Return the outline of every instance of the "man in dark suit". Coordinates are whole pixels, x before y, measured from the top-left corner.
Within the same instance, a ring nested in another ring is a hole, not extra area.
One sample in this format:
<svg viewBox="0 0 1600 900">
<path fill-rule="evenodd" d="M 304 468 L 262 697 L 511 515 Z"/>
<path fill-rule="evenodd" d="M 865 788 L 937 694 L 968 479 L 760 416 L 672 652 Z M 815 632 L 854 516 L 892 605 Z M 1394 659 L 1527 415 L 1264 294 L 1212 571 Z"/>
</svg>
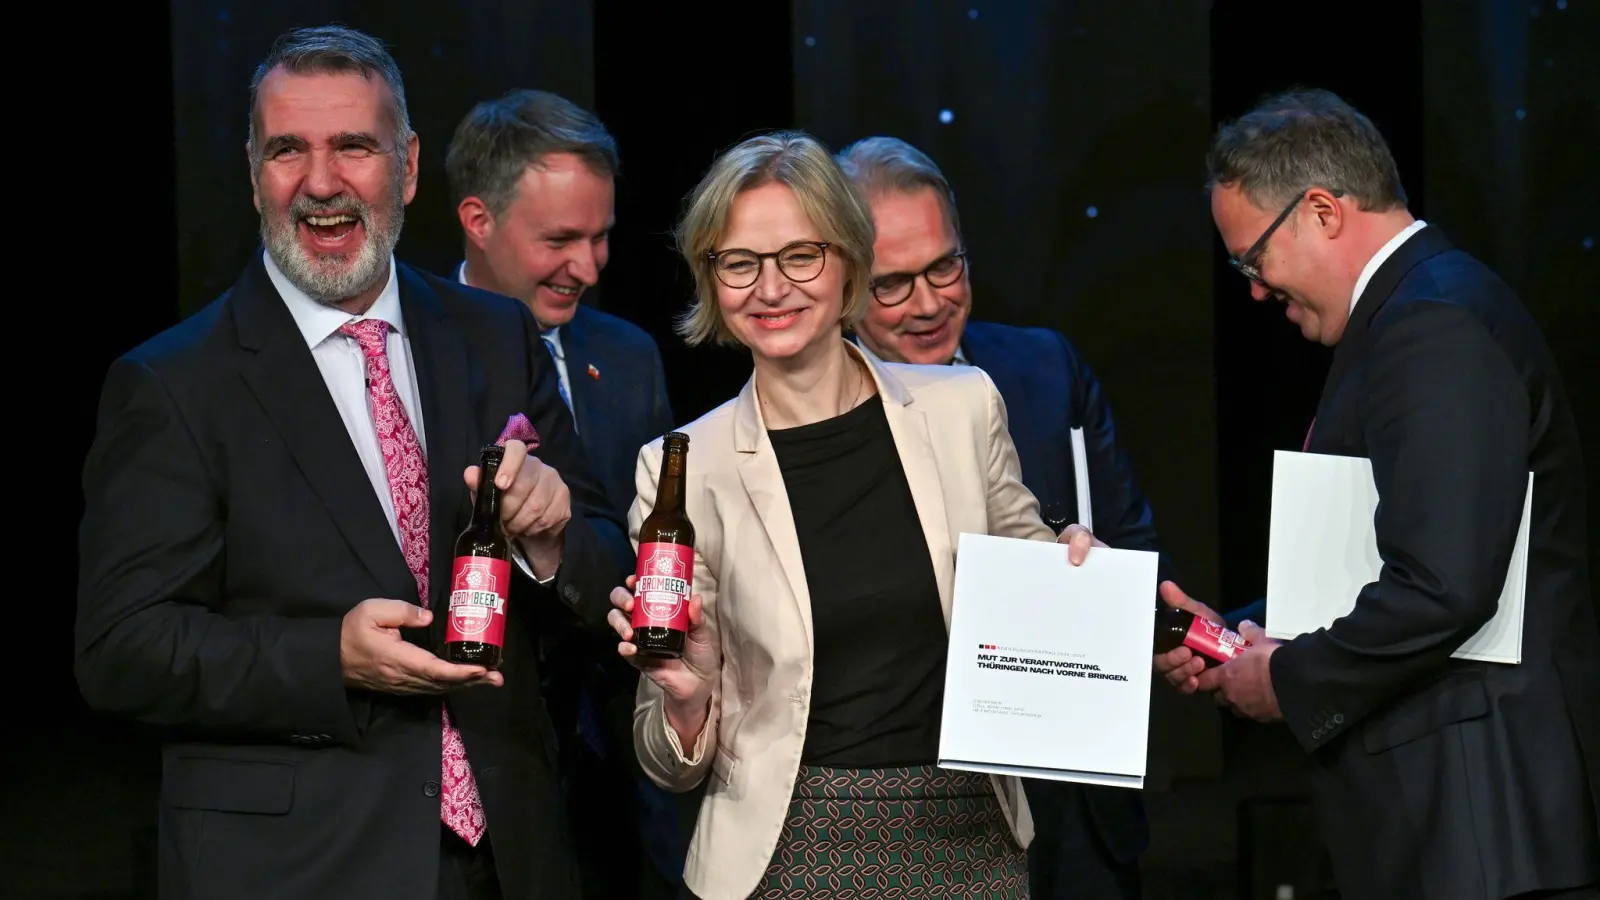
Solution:
<svg viewBox="0 0 1600 900">
<path fill-rule="evenodd" d="M 532 318 L 522 305 L 396 264 L 391 254 L 417 181 L 419 141 L 410 129 L 400 71 L 379 41 L 343 27 L 291 31 L 278 39 L 254 78 L 248 156 L 264 246 L 231 289 L 199 313 L 120 358 L 108 373 L 86 471 L 75 673 L 91 705 L 165 727 L 158 869 L 164 898 L 576 898 L 580 891 L 553 775 L 555 744 L 541 697 L 532 610 L 545 605 L 600 623 L 631 556 L 622 526 L 590 474 Z M 502 520 L 515 548 L 503 663 L 497 672 L 442 660 L 454 542 L 471 517 L 480 447 L 504 437 Z"/>
<path fill-rule="evenodd" d="M 1152 514 L 1117 438 L 1109 403 L 1088 364 L 1059 332 L 969 320 L 972 289 L 953 191 L 937 165 L 917 148 L 895 138 L 869 137 L 840 152 L 839 163 L 861 187 L 872 209 L 876 231 L 872 288 L 874 300 L 858 329 L 858 340 L 881 359 L 926 364 L 972 364 L 985 369 L 1005 400 L 1025 484 L 1038 500 L 1044 519 L 1057 533 L 1077 522 L 1110 547 L 1159 551 Z M 1024 780 L 1037 834 L 1029 850 L 1030 886 L 1034 898 L 1137 900 L 1141 893 L 1137 859 L 1149 844 L 1148 826 L 1139 792 L 1050 781 Z M 1170 577 L 1164 558 L 1162 578 Z"/>
<path fill-rule="evenodd" d="M 1382 567 L 1378 580 L 1361 589 L 1352 612 L 1324 628 L 1280 644 L 1244 623 L 1254 648 L 1203 674 L 1181 649 L 1158 663 L 1183 688 L 1214 691 L 1219 701 L 1260 722 L 1283 722 L 1314 761 L 1316 806 L 1341 893 L 1350 898 L 1484 900 L 1600 896 L 1600 635 L 1589 582 L 1583 472 L 1576 428 L 1561 379 L 1536 323 L 1500 278 L 1409 212 L 1391 152 L 1371 122 L 1327 91 L 1307 91 L 1275 96 L 1218 133 L 1209 157 L 1213 217 L 1237 269 L 1250 279 L 1254 300 L 1280 299 L 1305 337 L 1336 348 L 1306 450 L 1370 459 L 1380 502 L 1374 523 Z M 1457 660 L 1451 655 L 1495 615 L 1522 515 L 1530 470 L 1534 475 L 1521 664 L 1507 665 Z"/>
<path fill-rule="evenodd" d="M 660 353 L 653 339 L 638 326 L 580 303 L 585 290 L 595 285 L 609 258 L 608 236 L 614 221 L 614 180 L 620 164 L 614 140 L 595 115 L 548 91 L 516 90 L 476 105 L 457 126 L 445 162 L 464 238 L 465 259 L 455 272 L 460 282 L 522 300 L 537 320 L 592 468 L 601 476 L 615 512 L 624 519 L 636 496 L 634 474 L 640 448 L 673 429 Z M 545 648 L 545 682 L 562 739 L 562 765 L 588 897 L 674 896 L 681 881 L 688 834 L 676 824 L 673 807 L 687 803 L 645 779 L 632 747 L 632 717 L 638 674 L 616 654 L 614 636 L 587 637 L 569 630 L 549 634 Z"/>
</svg>

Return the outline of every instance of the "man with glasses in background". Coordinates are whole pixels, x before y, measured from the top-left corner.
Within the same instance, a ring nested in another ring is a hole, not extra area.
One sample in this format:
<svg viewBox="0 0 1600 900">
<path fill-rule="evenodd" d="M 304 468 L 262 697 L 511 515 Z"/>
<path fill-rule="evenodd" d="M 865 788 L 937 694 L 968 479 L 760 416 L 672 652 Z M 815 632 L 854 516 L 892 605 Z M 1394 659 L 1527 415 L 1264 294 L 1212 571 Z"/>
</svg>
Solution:
<svg viewBox="0 0 1600 900">
<path fill-rule="evenodd" d="M 1109 547 L 1159 551 L 1153 515 L 1118 444 L 1109 404 L 1087 363 L 1061 333 L 971 320 L 971 282 L 953 192 L 941 170 L 921 151 L 894 137 L 869 137 L 846 147 L 837 157 L 843 169 L 860 186 L 870 206 L 876 230 L 871 304 L 858 329 L 857 340 L 881 359 L 922 364 L 970 364 L 984 368 L 1004 398 L 1025 484 L 1039 501 L 1042 518 L 1057 534 L 1073 522 L 1084 525 Z M 1023 780 L 1037 831 L 1029 850 L 1030 888 L 1034 900 L 1137 900 L 1141 894 L 1137 860 L 1150 841 L 1141 795 L 1137 791 L 1048 781 Z M 1161 579 L 1172 577 L 1163 557 Z"/>
<path fill-rule="evenodd" d="M 1305 338 L 1336 349 L 1305 450 L 1369 460 L 1380 501 L 1373 524 L 1382 567 L 1376 580 L 1361 589 L 1351 611 L 1326 627 L 1280 643 L 1248 624 L 1239 626 L 1253 646 L 1225 665 L 1206 670 L 1184 650 L 1159 657 L 1156 664 L 1182 692 L 1210 691 L 1222 705 L 1259 722 L 1282 722 L 1310 758 L 1319 824 L 1342 896 L 1378 900 L 1517 900 L 1600 897 L 1600 636 L 1590 584 L 1583 466 L 1576 424 L 1559 373 L 1537 324 L 1503 280 L 1410 212 L 1395 162 L 1381 134 L 1367 118 L 1325 90 L 1275 96 L 1218 132 L 1207 160 L 1213 221 L 1256 301 L 1280 300 Z M 1455 659 L 1454 652 L 1496 614 L 1523 514 L 1530 470 L 1533 478 L 1521 659 L 1515 666 Z"/>
</svg>

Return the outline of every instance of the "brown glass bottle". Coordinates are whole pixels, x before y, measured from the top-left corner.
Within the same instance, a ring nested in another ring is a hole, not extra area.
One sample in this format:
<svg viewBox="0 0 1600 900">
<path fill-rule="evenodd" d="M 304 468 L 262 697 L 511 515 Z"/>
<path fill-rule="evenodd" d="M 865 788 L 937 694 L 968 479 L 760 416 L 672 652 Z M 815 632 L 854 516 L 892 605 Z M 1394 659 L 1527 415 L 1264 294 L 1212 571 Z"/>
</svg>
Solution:
<svg viewBox="0 0 1600 900">
<path fill-rule="evenodd" d="M 510 584 L 510 545 L 501 520 L 501 489 L 494 483 L 504 452 L 500 445 L 489 445 L 482 448 L 478 491 L 472 520 L 457 538 L 450 580 L 445 643 L 446 659 L 452 663 L 483 666 L 491 670 L 498 669 L 503 659 L 506 608 Z"/>
<path fill-rule="evenodd" d="M 1154 650 L 1155 654 L 1163 654 L 1184 645 L 1204 660 L 1207 668 L 1215 667 L 1231 660 L 1250 645 L 1238 634 L 1195 615 L 1191 612 L 1158 602 L 1155 623 Z"/>
<path fill-rule="evenodd" d="M 682 654 L 689 624 L 688 605 L 692 589 L 695 531 L 685 509 L 686 467 L 689 436 L 674 431 L 664 437 L 664 455 L 653 509 L 641 525 L 631 625 L 634 631 L 633 641 L 640 656 L 661 659 L 678 659 Z"/>
</svg>

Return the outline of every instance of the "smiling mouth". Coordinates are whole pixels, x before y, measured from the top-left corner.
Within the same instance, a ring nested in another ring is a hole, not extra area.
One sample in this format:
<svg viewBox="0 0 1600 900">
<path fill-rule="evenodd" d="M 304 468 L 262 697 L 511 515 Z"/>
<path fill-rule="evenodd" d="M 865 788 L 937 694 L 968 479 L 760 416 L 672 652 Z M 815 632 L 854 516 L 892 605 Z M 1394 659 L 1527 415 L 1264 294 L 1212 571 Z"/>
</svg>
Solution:
<svg viewBox="0 0 1600 900">
<path fill-rule="evenodd" d="M 943 337 L 947 330 L 948 320 L 934 327 L 920 331 L 911 331 L 905 332 L 906 336 L 916 341 L 926 343 L 932 342 Z"/>
<path fill-rule="evenodd" d="M 349 236 L 360 222 L 359 217 L 344 212 L 328 215 L 307 215 L 300 220 L 317 240 L 327 243 L 336 243 Z"/>
<path fill-rule="evenodd" d="M 803 310 L 803 308 L 780 312 L 759 314 L 753 314 L 752 317 L 765 328 L 782 328 L 793 322 Z"/>
<path fill-rule="evenodd" d="M 561 297 L 572 299 L 577 298 L 581 293 L 584 288 L 580 285 L 559 285 L 547 282 L 545 282 L 540 285 Z"/>
</svg>

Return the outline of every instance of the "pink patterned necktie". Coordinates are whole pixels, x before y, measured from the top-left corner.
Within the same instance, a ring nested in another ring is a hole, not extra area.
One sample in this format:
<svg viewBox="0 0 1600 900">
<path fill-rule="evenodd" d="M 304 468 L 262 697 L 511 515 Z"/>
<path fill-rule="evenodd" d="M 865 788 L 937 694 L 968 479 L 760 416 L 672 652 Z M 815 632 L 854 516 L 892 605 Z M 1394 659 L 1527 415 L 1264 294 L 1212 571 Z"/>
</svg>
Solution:
<svg viewBox="0 0 1600 900">
<path fill-rule="evenodd" d="M 386 351 L 387 323 L 376 318 L 348 322 L 338 329 L 358 342 L 365 356 L 371 412 L 382 453 L 403 553 L 416 581 L 422 607 L 429 606 L 429 530 L 430 520 L 427 471 L 419 441 L 396 392 Z M 487 831 L 483 807 L 460 733 L 451 724 L 447 707 L 443 711 L 443 737 L 441 821 L 474 847 Z"/>
</svg>

